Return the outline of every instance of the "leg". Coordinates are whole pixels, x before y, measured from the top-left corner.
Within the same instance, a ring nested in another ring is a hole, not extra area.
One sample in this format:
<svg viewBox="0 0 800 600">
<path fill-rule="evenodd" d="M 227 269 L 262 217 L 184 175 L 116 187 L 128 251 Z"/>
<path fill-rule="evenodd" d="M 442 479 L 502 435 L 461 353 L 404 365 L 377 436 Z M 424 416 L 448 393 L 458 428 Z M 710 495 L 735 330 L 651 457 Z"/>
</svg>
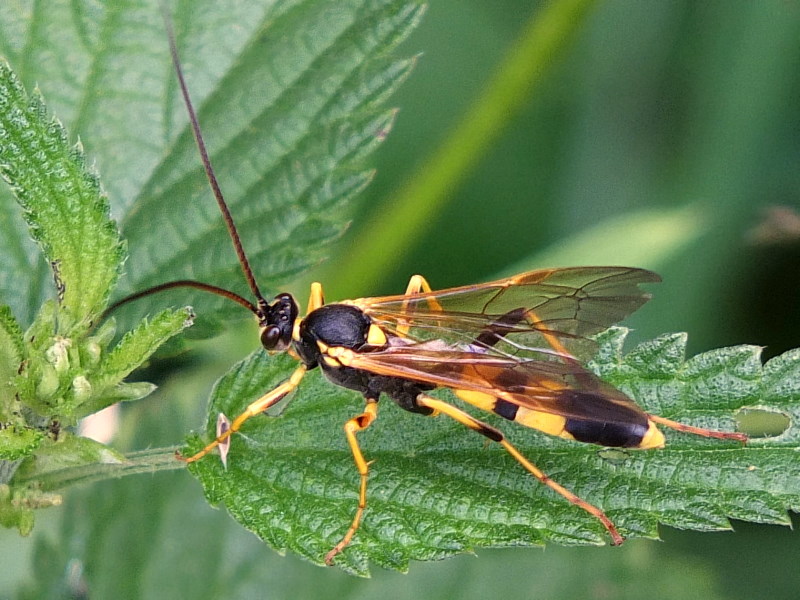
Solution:
<svg viewBox="0 0 800 600">
<path fill-rule="evenodd" d="M 324 305 L 324 297 L 321 284 L 317 282 L 313 282 L 311 285 L 310 295 L 307 307 L 306 316 L 310 313 Z M 295 342 L 299 341 L 300 337 L 299 331 L 302 320 L 301 318 L 296 318 L 293 327 L 292 338 Z M 291 346 L 286 349 L 287 353 L 298 361 L 300 357 L 292 346 Z"/>
<path fill-rule="evenodd" d="M 313 282 L 311 285 L 311 290 L 306 314 L 310 313 L 320 307 L 324 305 L 324 297 L 322 288 L 321 284 L 317 282 Z"/>
<path fill-rule="evenodd" d="M 418 294 L 421 292 L 429 293 L 433 291 L 426 279 L 421 275 L 418 274 L 411 277 L 404 295 L 411 296 Z"/>
<path fill-rule="evenodd" d="M 432 289 L 426 279 L 422 276 L 417 274 L 411 277 L 408 284 L 404 296 L 410 297 L 403 302 L 402 312 L 407 312 L 409 304 L 410 298 L 421 293 L 431 293 Z M 442 307 L 438 301 L 433 297 L 428 297 L 426 300 L 431 310 L 435 311 L 442 312 Z M 397 330 L 398 335 L 402 337 L 406 336 L 410 328 L 410 324 L 406 322 L 398 325 Z"/>
<path fill-rule="evenodd" d="M 417 399 L 419 405 L 427 407 L 444 414 L 475 431 L 498 443 L 531 474 L 541 482 L 552 489 L 572 503 L 588 512 L 602 523 L 612 537 L 612 543 L 617 546 L 625 540 L 618 532 L 615 526 L 602 510 L 583 500 L 562 486 L 551 479 L 528 460 L 511 443 L 506 440 L 500 431 L 482 422 L 463 411 L 443 401 L 421 394 Z"/>
<path fill-rule="evenodd" d="M 230 437 L 233 433 L 237 432 L 248 419 L 265 411 L 282 399 L 297 387 L 308 369 L 305 365 L 300 365 L 292 374 L 289 379 L 248 406 L 244 412 L 235 418 L 229 427 L 220 433 L 218 437 L 197 453 L 189 457 L 177 456 L 181 460 L 190 463 L 194 462 L 202 458 Z"/>
<path fill-rule="evenodd" d="M 577 362 L 570 352 L 567 350 L 556 335 L 545 328 L 539 329 L 540 320 L 533 310 L 528 310 L 526 315 L 537 330 L 544 337 L 547 342 L 556 352 L 573 362 Z"/>
<path fill-rule="evenodd" d="M 327 565 L 331 565 L 335 556 L 341 552 L 351 541 L 360 524 L 361 519 L 366 506 L 366 494 L 369 463 L 364 458 L 356 438 L 357 433 L 367 428 L 377 418 L 377 399 L 367 399 L 367 403 L 362 414 L 348 421 L 344 426 L 345 432 L 355 463 L 360 475 L 360 485 L 358 506 L 353 520 L 345 535 L 335 547 L 326 554 L 324 559 Z"/>
<path fill-rule="evenodd" d="M 539 328 L 540 320 L 534 311 L 523 308 L 516 308 L 502 315 L 495 321 L 483 329 L 474 341 L 484 346 L 493 347 L 508 334 L 515 332 L 515 326 L 524 321 L 528 320 L 543 337 L 553 350 L 568 360 L 575 361 L 574 357 L 569 352 L 554 333 L 544 328 Z"/>
</svg>

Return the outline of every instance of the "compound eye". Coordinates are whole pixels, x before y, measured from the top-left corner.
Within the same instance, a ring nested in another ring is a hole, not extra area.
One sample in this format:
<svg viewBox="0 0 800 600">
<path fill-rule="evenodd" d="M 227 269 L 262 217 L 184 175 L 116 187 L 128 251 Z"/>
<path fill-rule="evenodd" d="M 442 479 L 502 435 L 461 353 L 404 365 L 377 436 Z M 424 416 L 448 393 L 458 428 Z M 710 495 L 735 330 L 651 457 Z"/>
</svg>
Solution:
<svg viewBox="0 0 800 600">
<path fill-rule="evenodd" d="M 275 325 L 268 325 L 263 330 L 260 337 L 263 347 L 268 350 L 272 350 L 275 349 L 279 342 L 281 337 L 281 331 L 279 327 Z"/>
</svg>

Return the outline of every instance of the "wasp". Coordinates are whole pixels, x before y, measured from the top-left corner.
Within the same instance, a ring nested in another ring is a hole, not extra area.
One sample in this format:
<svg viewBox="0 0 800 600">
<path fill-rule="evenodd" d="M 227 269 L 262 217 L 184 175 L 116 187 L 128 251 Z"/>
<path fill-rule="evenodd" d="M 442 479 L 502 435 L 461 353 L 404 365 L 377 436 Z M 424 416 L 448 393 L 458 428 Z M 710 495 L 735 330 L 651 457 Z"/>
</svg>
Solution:
<svg viewBox="0 0 800 600">
<path fill-rule="evenodd" d="M 645 412 L 626 394 L 592 374 L 583 364 L 598 349 L 590 337 L 627 317 L 651 297 L 640 285 L 661 281 L 657 274 L 643 269 L 612 266 L 578 267 L 535 270 L 492 282 L 434 291 L 422 275 L 412 277 L 404 294 L 325 304 L 321 285 L 314 282 L 304 317 L 293 295 L 281 293 L 268 302 L 261 293 L 211 165 L 182 71 L 171 25 L 166 18 L 171 55 L 200 156 L 255 303 L 231 291 L 199 281 L 179 280 L 155 286 L 117 301 L 108 310 L 147 295 L 177 287 L 190 287 L 226 297 L 251 311 L 258 323 L 261 344 L 268 352 L 288 352 L 300 363 L 288 379 L 250 404 L 245 411 L 219 429 L 217 437 L 193 456 L 177 456 L 188 464 L 199 460 L 221 446 L 227 451 L 228 440 L 251 418 L 263 413 L 297 388 L 308 371 L 319 368 L 332 383 L 358 392 L 364 399 L 364 411 L 344 423 L 344 432 L 360 477 L 358 501 L 352 522 L 339 542 L 324 557 L 328 565 L 346 548 L 356 534 L 366 508 L 369 466 L 356 437 L 377 420 L 379 400 L 385 395 L 406 411 L 425 416 L 445 415 L 503 447 L 529 474 L 601 522 L 616 546 L 625 540 L 604 512 L 551 479 L 507 440 L 500 430 L 451 403 L 431 395 L 432 390 L 447 388 L 468 405 L 553 436 L 608 447 L 651 449 L 664 447 L 666 439 L 657 425 L 707 437 L 747 441 L 743 433 L 714 431 L 686 425 Z"/>
</svg>

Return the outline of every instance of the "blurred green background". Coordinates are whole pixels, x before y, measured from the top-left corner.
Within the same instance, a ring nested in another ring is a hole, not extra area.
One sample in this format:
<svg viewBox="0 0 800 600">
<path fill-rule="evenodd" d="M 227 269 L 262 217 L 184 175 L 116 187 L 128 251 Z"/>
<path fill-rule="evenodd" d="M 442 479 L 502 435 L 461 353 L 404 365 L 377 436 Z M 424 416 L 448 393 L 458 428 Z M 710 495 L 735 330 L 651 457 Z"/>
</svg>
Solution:
<svg viewBox="0 0 800 600">
<path fill-rule="evenodd" d="M 447 187 L 434 212 L 397 251 L 386 252 L 373 224 L 402 203 L 400 191 L 429 167 L 437 148 L 447 142 L 537 14 L 552 4 L 514 0 L 436 0 L 403 51 L 423 52 L 416 71 L 390 103 L 401 108 L 395 129 L 375 160 L 379 172 L 353 214 L 353 226 L 312 278 L 325 281 L 327 299 L 401 292 L 412 273 L 424 273 L 435 287 L 463 284 L 538 266 L 621 263 L 655 269 L 665 277 L 652 302 L 630 321 L 638 340 L 673 331 L 688 331 L 691 352 L 740 343 L 763 345 L 768 357 L 800 344 L 800 268 L 800 200 L 800 3 L 786 0 L 606 1 L 592 8 L 574 37 L 470 166 Z M 440 563 L 414 565 L 408 575 L 379 571 L 364 581 L 275 554 L 202 500 L 199 487 L 186 472 L 172 472 L 107 483 L 69 493 L 66 506 L 41 516 L 33 537 L 21 541 L 14 532 L 0 531 L 0 596 L 15 595 L 24 582 L 28 597 L 80 596 L 83 581 L 91 582 L 91 597 L 247 597 L 538 598 L 796 598 L 800 589 L 800 539 L 788 529 L 734 523 L 736 533 L 704 534 L 663 530 L 664 544 L 634 540 L 619 548 L 567 548 L 486 550 Z M 202 421 L 203 399 L 213 380 L 254 345 L 251 329 L 203 344 L 184 360 L 181 379 L 157 368 L 142 376 L 163 385 L 159 394 L 126 410 L 120 445 L 132 448 L 173 444 Z M 387 263 L 377 279 L 365 274 L 375 260 Z M 290 290 L 304 297 L 308 281 L 298 281 Z M 775 207 L 789 208 L 771 220 Z"/>
</svg>

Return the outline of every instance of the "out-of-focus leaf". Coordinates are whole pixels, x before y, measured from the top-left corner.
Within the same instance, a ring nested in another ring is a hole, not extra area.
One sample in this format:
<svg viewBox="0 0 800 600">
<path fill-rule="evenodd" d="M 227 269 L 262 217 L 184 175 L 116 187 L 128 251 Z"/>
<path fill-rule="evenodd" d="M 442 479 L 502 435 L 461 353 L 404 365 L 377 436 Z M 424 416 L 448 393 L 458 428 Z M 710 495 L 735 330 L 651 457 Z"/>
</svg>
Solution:
<svg viewBox="0 0 800 600">
<path fill-rule="evenodd" d="M 233 65 L 214 80 L 212 89 L 201 89 L 195 100 L 214 167 L 259 283 L 266 293 L 320 261 L 328 244 L 346 228 L 346 205 L 372 176 L 363 159 L 387 136 L 395 113 L 381 106 L 386 98 L 410 72 L 415 60 L 395 58 L 389 53 L 417 22 L 423 9 L 419 2 L 406 0 L 346 1 L 307 0 L 261 5 L 250 18 L 259 24 L 246 36 Z M 180 134 L 171 139 L 163 159 L 152 167 L 121 223 L 132 252 L 119 294 L 134 291 L 172 279 L 200 279 L 250 296 L 218 209 L 212 197 L 181 107 L 175 104 Z M 202 318 L 217 310 L 241 315 L 227 300 L 184 289 L 165 297 L 143 299 L 120 312 L 122 321 L 130 313 L 140 314 L 173 301 L 193 305 Z M 198 6 L 177 6 L 174 12 L 179 43 L 195 31 Z M 189 88 L 194 91 L 195 57 L 184 51 Z M 158 224 L 158 235 L 152 235 L 153 224 Z M 174 93 L 174 81 L 166 87 Z"/>
</svg>

